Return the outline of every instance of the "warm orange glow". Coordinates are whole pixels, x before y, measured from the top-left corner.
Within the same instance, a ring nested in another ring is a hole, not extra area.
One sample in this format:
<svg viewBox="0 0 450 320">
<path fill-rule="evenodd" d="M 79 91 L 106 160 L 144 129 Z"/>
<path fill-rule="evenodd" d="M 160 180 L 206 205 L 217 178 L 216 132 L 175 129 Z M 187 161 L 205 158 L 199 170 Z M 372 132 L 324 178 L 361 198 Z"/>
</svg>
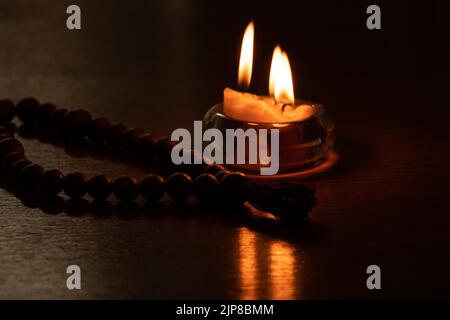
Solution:
<svg viewBox="0 0 450 320">
<path fill-rule="evenodd" d="M 241 228 L 239 232 L 239 258 L 240 286 L 242 291 L 240 299 L 257 299 L 257 277 L 258 267 L 257 263 L 256 254 L 255 233 L 251 231 L 246 228 Z"/>
<path fill-rule="evenodd" d="M 270 95 L 274 97 L 277 102 L 284 103 L 288 103 L 294 105 L 295 98 L 294 96 L 292 74 L 288 57 L 286 52 L 282 51 L 280 47 L 276 46 L 274 50 L 272 60 L 270 72 L 269 85 L 269 91 Z"/>
<path fill-rule="evenodd" d="M 269 276 L 271 284 L 271 299 L 279 300 L 280 299 L 295 299 L 296 273 L 297 268 L 294 248 L 289 243 L 282 241 L 274 241 L 270 246 L 270 253 Z"/>
<path fill-rule="evenodd" d="M 255 232 L 245 227 L 238 228 L 238 258 L 240 299 L 296 299 L 298 296 L 299 283 L 297 277 L 297 273 L 299 266 L 297 259 L 297 253 L 295 247 L 286 241 L 273 239 L 262 239 L 255 234 Z"/>
<path fill-rule="evenodd" d="M 240 57 L 238 77 L 238 82 L 241 87 L 249 88 L 250 83 L 252 74 L 253 56 L 254 29 L 254 25 L 252 20 L 248 25 L 245 31 L 243 38 Z"/>
</svg>

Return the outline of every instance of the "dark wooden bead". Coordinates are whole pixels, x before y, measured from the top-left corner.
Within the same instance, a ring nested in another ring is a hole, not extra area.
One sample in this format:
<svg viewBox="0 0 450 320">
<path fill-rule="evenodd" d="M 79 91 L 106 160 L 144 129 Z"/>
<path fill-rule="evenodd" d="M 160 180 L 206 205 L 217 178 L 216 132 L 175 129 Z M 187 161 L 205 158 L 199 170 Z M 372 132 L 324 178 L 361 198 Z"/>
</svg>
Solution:
<svg viewBox="0 0 450 320">
<path fill-rule="evenodd" d="M 143 132 L 141 130 L 134 128 L 130 128 L 132 129 L 128 129 L 121 134 L 120 139 L 120 150 L 123 154 L 131 156 L 134 156 L 138 154 L 140 146 L 141 137 L 143 136 Z"/>
<path fill-rule="evenodd" d="M 14 138 L 13 132 L 9 129 L 5 127 L 1 126 L 0 127 L 0 141 L 6 138 Z"/>
<path fill-rule="evenodd" d="M 53 104 L 49 103 L 45 103 L 37 107 L 35 114 L 35 122 L 39 125 L 45 127 L 47 127 L 50 121 L 50 119 L 52 112 L 57 109 L 56 108 Z M 49 128 L 44 128 L 47 129 Z"/>
<path fill-rule="evenodd" d="M 113 192 L 116 198 L 122 201 L 132 201 L 138 196 L 139 192 L 139 185 L 136 179 L 132 178 L 128 176 L 122 176 L 115 179 L 115 180 L 113 184 Z"/>
<path fill-rule="evenodd" d="M 20 153 L 24 154 L 24 148 L 21 142 L 14 138 L 5 138 L 0 141 L 0 159 L 4 159 L 4 157 L 8 154 L 13 152 Z"/>
<path fill-rule="evenodd" d="M 151 164 L 153 163 L 156 150 L 156 144 L 157 140 L 156 137 L 151 134 L 145 134 L 141 137 L 140 146 L 140 153 L 142 157 L 142 160 Z"/>
<path fill-rule="evenodd" d="M 148 201 L 153 202 L 160 200 L 163 196 L 166 190 L 166 183 L 164 179 L 160 176 L 156 174 L 152 174 L 147 176 L 141 181 L 140 186 L 140 192 L 143 197 Z"/>
<path fill-rule="evenodd" d="M 22 159 L 15 162 L 14 163 L 11 168 L 8 175 L 9 180 L 14 184 L 18 184 L 20 180 L 20 174 L 23 168 L 31 164 L 32 164 L 32 162 L 26 159 Z"/>
<path fill-rule="evenodd" d="M 0 136 L 0 141 L 7 138 L 14 138 L 14 137 L 11 133 L 7 134 L 9 133 L 1 133 Z"/>
<path fill-rule="evenodd" d="M 20 159 L 13 163 L 9 172 L 9 178 L 10 178 L 12 182 L 19 182 L 19 175 L 23 168 L 32 163 L 30 160 L 26 159 Z"/>
<path fill-rule="evenodd" d="M 225 170 L 225 167 L 223 165 L 217 164 L 212 164 L 210 165 L 209 165 L 205 168 L 204 173 L 208 173 L 214 175 L 220 171 Z"/>
<path fill-rule="evenodd" d="M 193 181 L 191 177 L 187 174 L 178 172 L 173 174 L 168 178 L 167 183 L 167 194 L 175 201 L 183 201 L 187 199 L 191 195 L 193 191 Z"/>
<path fill-rule="evenodd" d="M 99 118 L 97 118 L 91 121 L 88 128 L 88 136 L 91 141 L 97 144 L 101 144 L 105 142 L 106 141 L 107 133 L 108 128 L 109 129 L 110 125 L 110 121 L 107 119 L 103 117 Z"/>
<path fill-rule="evenodd" d="M 109 197 L 111 194 L 113 189 L 112 182 L 111 178 L 106 175 L 98 175 L 91 178 L 88 183 L 88 187 L 87 187 L 89 195 L 94 199 L 98 201 L 102 201 Z"/>
<path fill-rule="evenodd" d="M 200 175 L 195 179 L 194 186 L 194 192 L 196 196 L 200 201 L 205 202 L 214 202 L 218 197 L 218 189 L 219 183 L 217 179 L 214 175 L 205 173 Z"/>
<path fill-rule="evenodd" d="M 86 194 L 87 190 L 87 183 L 88 183 L 87 179 L 85 175 L 79 172 L 77 172 L 66 175 L 63 180 L 63 190 L 66 195 L 72 198 L 80 198 L 84 196 Z"/>
<path fill-rule="evenodd" d="M 5 133 L 1 134 L 0 133 L 1 139 L 0 137 L 0 142 L 4 141 L 2 140 L 10 139 L 14 139 L 16 138 L 12 135 Z"/>
<path fill-rule="evenodd" d="M 31 164 L 26 166 L 21 170 L 19 180 L 20 178 L 20 185 L 24 190 L 31 191 L 37 190 L 39 186 L 41 176 L 44 171 L 44 169 L 40 166 L 36 164 Z"/>
<path fill-rule="evenodd" d="M 15 117 L 16 113 L 15 107 L 12 101 L 10 100 L 2 99 L 4 100 L 0 100 L 0 123 L 4 124 L 8 123 Z"/>
<path fill-rule="evenodd" d="M 57 109 L 53 111 L 50 115 L 48 124 L 51 129 L 57 132 L 58 131 L 62 128 L 63 122 L 65 117 L 68 112 L 68 110 L 63 108 L 61 109 Z"/>
<path fill-rule="evenodd" d="M 5 157 L 2 162 L 1 170 L 5 173 L 10 172 L 11 169 L 13 164 L 17 161 L 24 159 L 25 159 L 25 157 L 22 153 L 12 152 L 5 156 Z"/>
<path fill-rule="evenodd" d="M 227 174 L 231 173 L 231 171 L 227 170 L 222 170 L 218 172 L 215 175 L 215 176 L 218 180 L 219 182 L 222 178 L 222 177 L 226 175 Z"/>
<path fill-rule="evenodd" d="M 35 113 L 39 105 L 39 101 L 37 99 L 30 97 L 31 98 L 26 98 L 18 102 L 17 106 L 16 107 L 16 113 L 19 119 L 25 124 L 34 122 L 35 118 Z"/>
<path fill-rule="evenodd" d="M 82 109 L 77 109 L 79 110 L 69 111 L 65 116 L 63 122 L 63 126 L 62 128 L 64 135 L 68 136 L 77 137 L 82 137 L 87 135 L 89 125 L 92 120 L 91 114 L 87 111 Z"/>
<path fill-rule="evenodd" d="M 233 172 L 223 176 L 220 181 L 219 186 L 220 192 L 220 196 L 222 197 L 225 204 L 236 205 L 241 205 L 247 200 L 248 196 L 248 187 L 247 183 L 248 181 L 247 177 L 243 174 L 239 172 Z"/>
<path fill-rule="evenodd" d="M 107 134 L 106 138 L 106 142 L 110 148 L 110 149 L 114 150 L 118 150 L 120 146 L 120 138 L 123 132 L 127 130 L 126 126 L 120 123 L 115 123 L 111 124 L 106 133 Z"/>
<path fill-rule="evenodd" d="M 64 176 L 59 170 L 53 169 L 54 170 L 49 170 L 44 172 L 41 177 L 40 182 L 39 188 L 41 192 L 47 196 L 54 196 L 61 192 L 63 187 L 63 182 Z"/>
</svg>

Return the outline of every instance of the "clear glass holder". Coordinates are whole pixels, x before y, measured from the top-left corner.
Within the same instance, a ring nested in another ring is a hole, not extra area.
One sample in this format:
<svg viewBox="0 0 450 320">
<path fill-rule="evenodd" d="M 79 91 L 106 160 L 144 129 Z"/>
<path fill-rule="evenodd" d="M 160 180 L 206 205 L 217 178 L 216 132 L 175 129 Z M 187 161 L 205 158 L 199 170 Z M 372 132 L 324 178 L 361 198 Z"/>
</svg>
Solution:
<svg viewBox="0 0 450 320">
<path fill-rule="evenodd" d="M 223 104 L 219 103 L 213 106 L 205 115 L 203 119 L 203 126 L 204 130 L 211 128 L 219 129 L 225 138 L 225 129 L 236 129 L 240 128 L 244 130 L 251 128 L 256 129 L 268 129 L 268 136 L 270 136 L 270 129 L 279 129 L 279 169 L 278 174 L 282 174 L 302 171 L 317 167 L 326 160 L 327 156 L 332 150 L 335 137 L 335 126 L 330 117 L 326 114 L 325 109 L 322 105 L 298 100 L 297 105 L 304 104 L 310 104 L 314 110 L 313 116 L 301 121 L 281 123 L 256 123 L 233 119 L 225 115 L 223 111 Z M 240 164 L 226 165 L 248 173 L 256 173 L 261 167 L 268 166 L 263 164 L 247 164 Z M 268 140 L 270 145 L 270 138 Z"/>
</svg>

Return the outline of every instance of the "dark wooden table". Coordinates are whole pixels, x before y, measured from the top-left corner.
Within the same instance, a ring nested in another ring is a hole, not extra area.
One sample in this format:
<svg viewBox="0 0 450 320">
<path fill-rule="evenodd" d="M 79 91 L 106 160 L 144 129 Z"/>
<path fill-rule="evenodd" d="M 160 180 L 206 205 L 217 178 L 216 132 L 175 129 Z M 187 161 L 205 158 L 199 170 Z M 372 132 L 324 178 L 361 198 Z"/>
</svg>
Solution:
<svg viewBox="0 0 450 320">
<path fill-rule="evenodd" d="M 445 92 L 445 73 L 437 61 L 445 56 L 437 47 L 443 40 L 444 2 L 421 4 L 409 1 L 382 4 L 382 30 L 368 31 L 365 26 L 367 2 L 331 1 L 274 2 L 270 7 L 260 2 L 162 1 L 105 2 L 101 1 L 76 1 L 82 10 L 82 31 L 68 31 L 65 26 L 66 8 L 71 1 L 33 1 L 0 2 L 0 96 L 17 100 L 30 95 L 69 108 L 83 107 L 97 116 L 105 116 L 155 133 L 170 133 L 172 129 L 192 126 L 221 96 L 224 86 L 235 86 L 239 48 L 243 30 L 249 18 L 254 18 L 256 26 L 254 92 L 265 93 L 272 47 L 279 41 L 290 55 L 297 96 L 323 103 L 334 117 L 338 128 L 337 150 L 342 160 L 335 169 L 317 181 L 319 202 L 308 224 L 288 229 L 259 228 L 249 223 L 203 211 L 196 207 L 178 207 L 166 200 L 157 207 L 116 206 L 110 210 L 93 210 L 90 206 L 76 210 L 70 204 L 60 213 L 23 203 L 5 190 L 0 190 L 0 298 L 259 298 L 263 299 L 366 298 L 449 298 L 450 263 L 449 246 L 449 105 L 437 97 L 440 92 Z M 65 174 L 78 169 L 91 174 L 144 174 L 143 170 L 121 163 L 82 155 L 33 140 L 22 138 L 30 158 L 46 168 L 60 168 Z M 382 290 L 370 291 L 366 288 L 366 267 L 372 264 L 380 265 L 382 272 Z M 66 290 L 66 267 L 71 264 L 80 265 L 82 272 L 82 290 Z"/>
</svg>

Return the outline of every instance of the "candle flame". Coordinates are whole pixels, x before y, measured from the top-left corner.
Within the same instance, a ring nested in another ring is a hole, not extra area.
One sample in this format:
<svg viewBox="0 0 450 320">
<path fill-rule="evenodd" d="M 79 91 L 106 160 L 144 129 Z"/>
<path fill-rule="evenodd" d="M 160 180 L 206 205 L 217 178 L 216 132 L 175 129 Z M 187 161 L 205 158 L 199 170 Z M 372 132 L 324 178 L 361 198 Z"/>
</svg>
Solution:
<svg viewBox="0 0 450 320">
<path fill-rule="evenodd" d="M 273 52 L 273 54 L 270 71 L 269 82 L 269 92 L 271 96 L 275 96 L 275 86 L 276 78 L 279 74 L 279 70 L 281 70 L 282 55 L 282 51 L 280 47 L 276 46 Z"/>
<path fill-rule="evenodd" d="M 238 79 L 239 86 L 243 87 L 248 88 L 250 84 L 252 72 L 253 58 L 253 53 L 254 31 L 254 25 L 252 20 L 248 25 L 245 31 L 243 38 L 241 50 L 239 66 Z"/>
<path fill-rule="evenodd" d="M 280 47 L 276 46 L 274 50 L 272 60 L 270 72 L 269 83 L 269 91 L 270 95 L 274 97 L 277 102 L 286 103 L 294 105 L 295 99 L 294 95 L 293 86 L 292 74 L 288 57 L 286 52 L 282 51 Z"/>
</svg>

